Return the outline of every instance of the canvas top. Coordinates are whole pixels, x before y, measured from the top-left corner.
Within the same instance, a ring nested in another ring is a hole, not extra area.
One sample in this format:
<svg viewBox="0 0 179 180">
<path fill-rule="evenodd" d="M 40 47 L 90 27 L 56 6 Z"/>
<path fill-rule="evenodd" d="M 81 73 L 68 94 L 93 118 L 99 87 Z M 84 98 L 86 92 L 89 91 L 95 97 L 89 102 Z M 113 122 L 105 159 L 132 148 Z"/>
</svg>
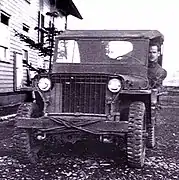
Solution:
<svg viewBox="0 0 179 180">
<path fill-rule="evenodd" d="M 157 30 L 67 30 L 57 37 L 57 39 L 64 38 L 136 38 L 153 39 L 158 38 L 162 40 L 163 42 L 164 36 Z"/>
</svg>

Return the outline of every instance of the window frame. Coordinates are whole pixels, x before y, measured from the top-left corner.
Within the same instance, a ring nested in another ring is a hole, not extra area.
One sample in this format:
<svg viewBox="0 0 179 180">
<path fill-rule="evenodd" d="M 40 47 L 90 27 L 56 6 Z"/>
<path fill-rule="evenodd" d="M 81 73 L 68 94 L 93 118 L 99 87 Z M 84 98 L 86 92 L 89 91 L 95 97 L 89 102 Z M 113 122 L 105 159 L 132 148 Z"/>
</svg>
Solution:
<svg viewBox="0 0 179 180">
<path fill-rule="evenodd" d="M 9 50 L 10 44 L 10 26 L 9 28 L 10 22 L 10 16 L 11 18 L 10 14 L 7 13 L 1 9 L 0 10 L 0 29 L 5 32 L 5 33 L 6 34 L 2 33 L 1 32 L 2 36 L 0 36 L 1 41 L 0 42 L 0 47 L 5 48 L 3 49 L 7 52 L 5 52 L 5 56 L 1 59 L 0 58 L 0 62 L 7 63 L 9 64 L 10 62 L 10 48 Z M 3 23 L 1 20 L 2 14 L 8 18 L 8 23 Z"/>
<path fill-rule="evenodd" d="M 27 34 L 29 32 L 30 28 L 31 27 L 26 24 L 24 22 L 22 25 L 22 30 L 26 32 Z M 23 29 L 26 28 L 28 30 Z"/>
<path fill-rule="evenodd" d="M 3 25 L 9 26 L 10 16 L 9 14 L 2 10 L 0 10 L 0 23 L 5 24 Z M 8 23 L 7 24 L 2 22 L 2 14 L 4 17 L 5 15 L 8 20 Z"/>
<path fill-rule="evenodd" d="M 25 49 L 22 49 L 22 59 L 24 63 L 24 60 L 28 63 L 28 59 L 29 59 L 29 53 L 28 50 Z M 28 53 L 26 54 L 27 57 L 24 56 L 25 55 L 25 53 Z M 24 53 L 24 52 L 26 52 Z"/>
<path fill-rule="evenodd" d="M 2 60 L 0 55 L 0 62 L 8 62 L 7 58 L 8 60 L 8 47 L 1 45 L 0 44 L 0 48 L 3 48 L 4 52 L 4 56 Z"/>
</svg>

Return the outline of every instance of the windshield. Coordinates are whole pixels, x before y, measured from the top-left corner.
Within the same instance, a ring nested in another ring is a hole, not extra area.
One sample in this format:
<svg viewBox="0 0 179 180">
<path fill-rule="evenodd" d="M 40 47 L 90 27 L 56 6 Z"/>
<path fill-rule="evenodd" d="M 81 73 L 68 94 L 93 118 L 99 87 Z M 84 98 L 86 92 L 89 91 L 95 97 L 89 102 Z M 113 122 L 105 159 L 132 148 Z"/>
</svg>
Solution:
<svg viewBox="0 0 179 180">
<path fill-rule="evenodd" d="M 58 42 L 57 53 L 57 57 L 55 58 L 57 63 L 84 63 L 88 64 L 95 63 L 105 64 L 112 63 L 136 63 L 145 64 L 146 62 L 147 46 L 144 45 L 144 41 L 115 40 L 59 40 Z"/>
</svg>

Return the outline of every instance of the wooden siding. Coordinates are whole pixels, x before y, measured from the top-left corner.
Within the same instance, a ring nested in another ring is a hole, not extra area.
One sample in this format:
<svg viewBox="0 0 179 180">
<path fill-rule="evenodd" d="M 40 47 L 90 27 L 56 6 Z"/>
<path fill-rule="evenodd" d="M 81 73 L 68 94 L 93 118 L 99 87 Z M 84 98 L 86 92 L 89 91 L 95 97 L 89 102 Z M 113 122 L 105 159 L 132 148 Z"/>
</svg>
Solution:
<svg viewBox="0 0 179 180">
<path fill-rule="evenodd" d="M 14 52 L 21 53 L 22 53 L 22 49 L 24 49 L 28 50 L 28 61 L 35 67 L 39 66 L 39 65 L 38 61 L 43 59 L 38 56 L 38 51 L 28 48 L 25 43 L 21 42 L 19 38 L 14 36 L 15 34 L 14 29 L 17 31 L 29 36 L 30 37 L 35 41 L 37 42 L 38 40 L 38 32 L 33 29 L 38 26 L 38 13 L 40 9 L 44 15 L 51 9 L 50 5 L 48 0 L 44 0 L 43 3 L 43 7 L 40 7 L 40 0 L 31 0 L 29 4 L 26 0 L 1 0 L 0 5 L 0 10 L 4 11 L 10 15 L 9 24 L 10 40 L 8 50 L 9 48 L 9 57 L 8 62 L 0 62 L 0 93 L 7 92 L 13 92 L 14 90 L 13 86 L 14 82 Z M 24 23 L 30 27 L 29 31 L 27 34 L 26 32 L 22 30 L 23 24 Z M 45 26 L 47 26 L 48 25 L 49 17 L 45 15 Z"/>
</svg>

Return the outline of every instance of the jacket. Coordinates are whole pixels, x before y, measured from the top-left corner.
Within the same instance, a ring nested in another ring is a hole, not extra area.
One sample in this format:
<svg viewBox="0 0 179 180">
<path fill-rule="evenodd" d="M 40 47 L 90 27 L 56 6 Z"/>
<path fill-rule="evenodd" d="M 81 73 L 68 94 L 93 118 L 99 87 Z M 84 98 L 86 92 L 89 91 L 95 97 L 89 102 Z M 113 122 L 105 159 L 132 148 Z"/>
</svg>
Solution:
<svg viewBox="0 0 179 180">
<path fill-rule="evenodd" d="M 148 74 L 149 84 L 152 88 L 156 88 L 162 86 L 162 83 L 164 79 L 165 79 L 167 75 L 167 71 L 161 67 L 158 63 L 149 63 L 148 70 Z"/>
</svg>

